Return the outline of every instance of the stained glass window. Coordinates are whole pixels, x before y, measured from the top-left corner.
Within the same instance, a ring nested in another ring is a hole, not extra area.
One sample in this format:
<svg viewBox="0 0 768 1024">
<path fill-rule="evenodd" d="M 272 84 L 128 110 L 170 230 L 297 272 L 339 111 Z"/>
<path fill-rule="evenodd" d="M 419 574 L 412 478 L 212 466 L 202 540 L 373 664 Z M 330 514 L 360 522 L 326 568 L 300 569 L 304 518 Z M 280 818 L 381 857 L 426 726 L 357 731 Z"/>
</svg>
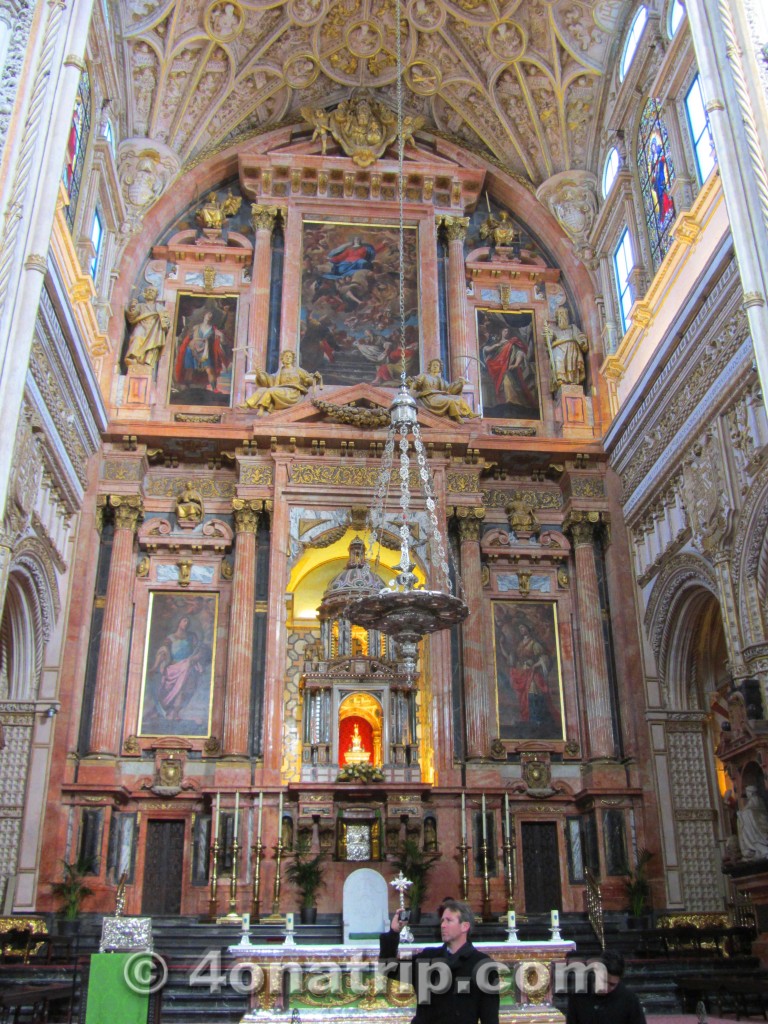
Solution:
<svg viewBox="0 0 768 1024">
<path fill-rule="evenodd" d="M 700 185 L 707 179 L 717 163 L 712 135 L 708 117 L 704 103 L 699 75 L 696 75 L 685 98 L 685 105 L 694 148 L 698 178 Z"/>
<path fill-rule="evenodd" d="M 625 227 L 614 252 L 614 265 L 619 301 L 619 308 L 622 330 L 622 334 L 627 332 L 629 313 L 633 302 L 630 283 L 630 276 L 634 266 L 634 260 L 629 230 Z"/>
<path fill-rule="evenodd" d="M 645 7 L 641 6 L 636 13 L 630 27 L 620 62 L 619 73 L 620 81 L 623 81 L 635 55 L 647 20 L 647 12 Z"/>
<path fill-rule="evenodd" d="M 75 214 L 80 190 L 85 160 L 85 154 L 90 131 L 91 111 L 91 96 L 90 83 L 87 71 L 83 71 L 80 78 L 67 144 L 63 178 L 70 204 L 64 210 L 70 229 L 74 227 Z"/>
<path fill-rule="evenodd" d="M 655 100 L 649 98 L 643 113 L 638 134 L 638 169 L 651 248 L 654 270 L 658 269 L 672 242 L 671 228 L 675 218 L 675 208 L 670 189 L 675 176 L 669 149 L 666 125 L 662 119 L 659 106 Z"/>
</svg>

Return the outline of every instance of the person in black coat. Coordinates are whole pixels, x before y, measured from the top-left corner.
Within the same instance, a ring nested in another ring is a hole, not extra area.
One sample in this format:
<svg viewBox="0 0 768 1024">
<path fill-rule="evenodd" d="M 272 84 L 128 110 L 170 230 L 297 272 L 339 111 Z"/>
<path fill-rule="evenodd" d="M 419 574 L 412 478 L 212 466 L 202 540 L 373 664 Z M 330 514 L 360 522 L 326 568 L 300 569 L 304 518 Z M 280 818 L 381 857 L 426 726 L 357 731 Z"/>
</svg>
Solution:
<svg viewBox="0 0 768 1024">
<path fill-rule="evenodd" d="M 566 1018 L 566 1024 L 646 1024 L 645 1014 L 638 998 L 622 981 L 625 966 L 623 954 L 613 951 L 605 951 L 600 957 L 590 962 L 605 969 L 595 976 L 594 991 L 569 994 Z"/>
<path fill-rule="evenodd" d="M 411 1024 L 499 1024 L 499 976 L 492 959 L 474 947 L 469 938 L 474 916 L 468 904 L 449 899 L 442 902 L 440 925 L 443 945 L 422 950 L 411 958 L 412 972 L 410 980 L 416 992 L 417 1008 Z M 380 936 L 380 958 L 390 964 L 396 961 L 401 930 L 404 924 L 396 911 L 389 930 Z M 401 979 L 406 980 L 402 973 L 406 963 L 400 963 Z"/>
</svg>

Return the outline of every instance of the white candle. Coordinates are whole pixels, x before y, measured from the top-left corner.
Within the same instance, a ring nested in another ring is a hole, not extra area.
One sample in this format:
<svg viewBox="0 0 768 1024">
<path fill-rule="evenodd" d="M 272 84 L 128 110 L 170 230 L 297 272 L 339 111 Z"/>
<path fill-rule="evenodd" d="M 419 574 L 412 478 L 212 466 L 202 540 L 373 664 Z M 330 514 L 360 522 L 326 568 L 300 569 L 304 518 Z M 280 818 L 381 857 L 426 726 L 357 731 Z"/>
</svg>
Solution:
<svg viewBox="0 0 768 1024">
<path fill-rule="evenodd" d="M 260 791 L 259 795 L 258 814 L 257 839 L 257 843 L 260 847 L 262 839 L 262 826 L 263 804 L 263 791 Z"/>
<path fill-rule="evenodd" d="M 554 909 L 551 912 L 551 926 L 554 930 L 559 928 L 559 914 L 558 910 Z"/>
<path fill-rule="evenodd" d="M 216 797 L 215 809 L 214 824 L 214 841 L 217 841 L 219 836 L 219 828 L 220 806 L 220 793 L 217 792 Z"/>
<path fill-rule="evenodd" d="M 508 793 L 505 793 L 505 840 L 511 842 L 510 821 L 509 796 Z"/>
<path fill-rule="evenodd" d="M 236 841 L 238 834 L 239 814 L 239 791 L 236 791 L 235 798 L 234 826 L 234 837 Z"/>
<path fill-rule="evenodd" d="M 461 798 L 461 827 L 462 843 L 466 843 L 466 800 L 465 793 L 462 791 Z"/>
<path fill-rule="evenodd" d="M 487 833 L 486 810 L 486 798 L 483 792 L 481 803 L 481 816 L 482 836 L 483 844 L 487 843 Z"/>
<path fill-rule="evenodd" d="M 280 842 L 282 835 L 282 828 L 283 806 L 283 792 L 281 791 L 279 795 L 278 815 L 277 834 L 277 841 Z"/>
<path fill-rule="evenodd" d="M 516 929 L 516 915 L 515 911 L 508 911 L 508 927 L 511 931 Z"/>
</svg>

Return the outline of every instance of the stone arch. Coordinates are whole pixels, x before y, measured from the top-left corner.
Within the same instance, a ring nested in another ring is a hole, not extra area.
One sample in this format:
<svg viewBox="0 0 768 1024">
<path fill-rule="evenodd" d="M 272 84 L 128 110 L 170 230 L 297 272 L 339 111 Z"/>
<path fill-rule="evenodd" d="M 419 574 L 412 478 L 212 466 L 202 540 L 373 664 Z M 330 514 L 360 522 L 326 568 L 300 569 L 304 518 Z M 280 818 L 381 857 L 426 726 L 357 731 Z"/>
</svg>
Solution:
<svg viewBox="0 0 768 1024">
<path fill-rule="evenodd" d="M 724 638 L 719 606 L 717 585 L 713 569 L 706 561 L 697 555 L 685 553 L 672 560 L 661 574 L 652 591 L 645 616 L 645 627 L 652 646 L 666 706 L 671 709 L 690 710 L 702 707 L 705 677 L 713 673 L 705 666 L 709 656 L 718 656 L 719 639 L 710 640 L 715 626 L 719 626 L 719 636 Z M 708 640 L 713 650 L 707 650 Z"/>
<path fill-rule="evenodd" d="M 36 699 L 43 664 L 43 654 L 60 610 L 60 603 L 55 573 L 48 553 L 38 539 L 30 538 L 16 551 L 11 564 L 2 618 L 0 622 L 0 698 L 13 701 Z"/>
<path fill-rule="evenodd" d="M 736 541 L 734 546 L 733 579 L 736 590 L 736 599 L 742 631 L 742 640 L 745 647 L 763 642 L 765 638 L 765 609 L 768 598 L 768 475 L 764 474 L 752 486 L 745 499 L 735 531 Z"/>
</svg>

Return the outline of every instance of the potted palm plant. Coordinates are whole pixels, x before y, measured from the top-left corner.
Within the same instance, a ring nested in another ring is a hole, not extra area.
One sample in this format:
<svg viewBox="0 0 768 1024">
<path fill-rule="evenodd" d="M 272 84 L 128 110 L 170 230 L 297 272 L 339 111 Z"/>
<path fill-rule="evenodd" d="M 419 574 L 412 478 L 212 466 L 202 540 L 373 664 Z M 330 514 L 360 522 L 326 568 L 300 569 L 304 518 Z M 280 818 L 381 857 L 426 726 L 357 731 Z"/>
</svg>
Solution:
<svg viewBox="0 0 768 1024">
<path fill-rule="evenodd" d="M 302 923 L 315 923 L 317 914 L 317 908 L 316 904 L 318 892 L 325 885 L 324 876 L 324 852 L 311 856 L 310 843 L 305 839 L 300 838 L 292 858 L 286 869 L 286 876 L 289 882 L 299 890 L 301 897 L 300 918 Z"/>
<path fill-rule="evenodd" d="M 648 875 L 648 866 L 653 856 L 652 852 L 644 848 L 638 851 L 634 870 L 630 872 L 625 883 L 625 891 L 628 901 L 629 918 L 628 922 L 632 927 L 642 923 L 650 907 L 651 890 Z"/>
<path fill-rule="evenodd" d="M 59 900 L 60 929 L 64 933 L 76 931 L 79 921 L 79 916 L 82 904 L 86 898 L 92 894 L 92 889 L 86 884 L 85 879 L 87 875 L 93 873 L 93 867 L 92 862 L 82 859 L 72 862 L 62 861 L 63 877 L 61 881 L 55 882 L 51 886 L 52 895 Z"/>
<path fill-rule="evenodd" d="M 420 919 L 421 905 L 426 893 L 428 878 L 434 864 L 440 857 L 439 852 L 425 852 L 416 839 L 407 838 L 403 843 L 397 856 L 393 862 L 394 868 L 400 871 L 412 883 L 407 891 L 412 923 L 416 923 Z"/>
</svg>

